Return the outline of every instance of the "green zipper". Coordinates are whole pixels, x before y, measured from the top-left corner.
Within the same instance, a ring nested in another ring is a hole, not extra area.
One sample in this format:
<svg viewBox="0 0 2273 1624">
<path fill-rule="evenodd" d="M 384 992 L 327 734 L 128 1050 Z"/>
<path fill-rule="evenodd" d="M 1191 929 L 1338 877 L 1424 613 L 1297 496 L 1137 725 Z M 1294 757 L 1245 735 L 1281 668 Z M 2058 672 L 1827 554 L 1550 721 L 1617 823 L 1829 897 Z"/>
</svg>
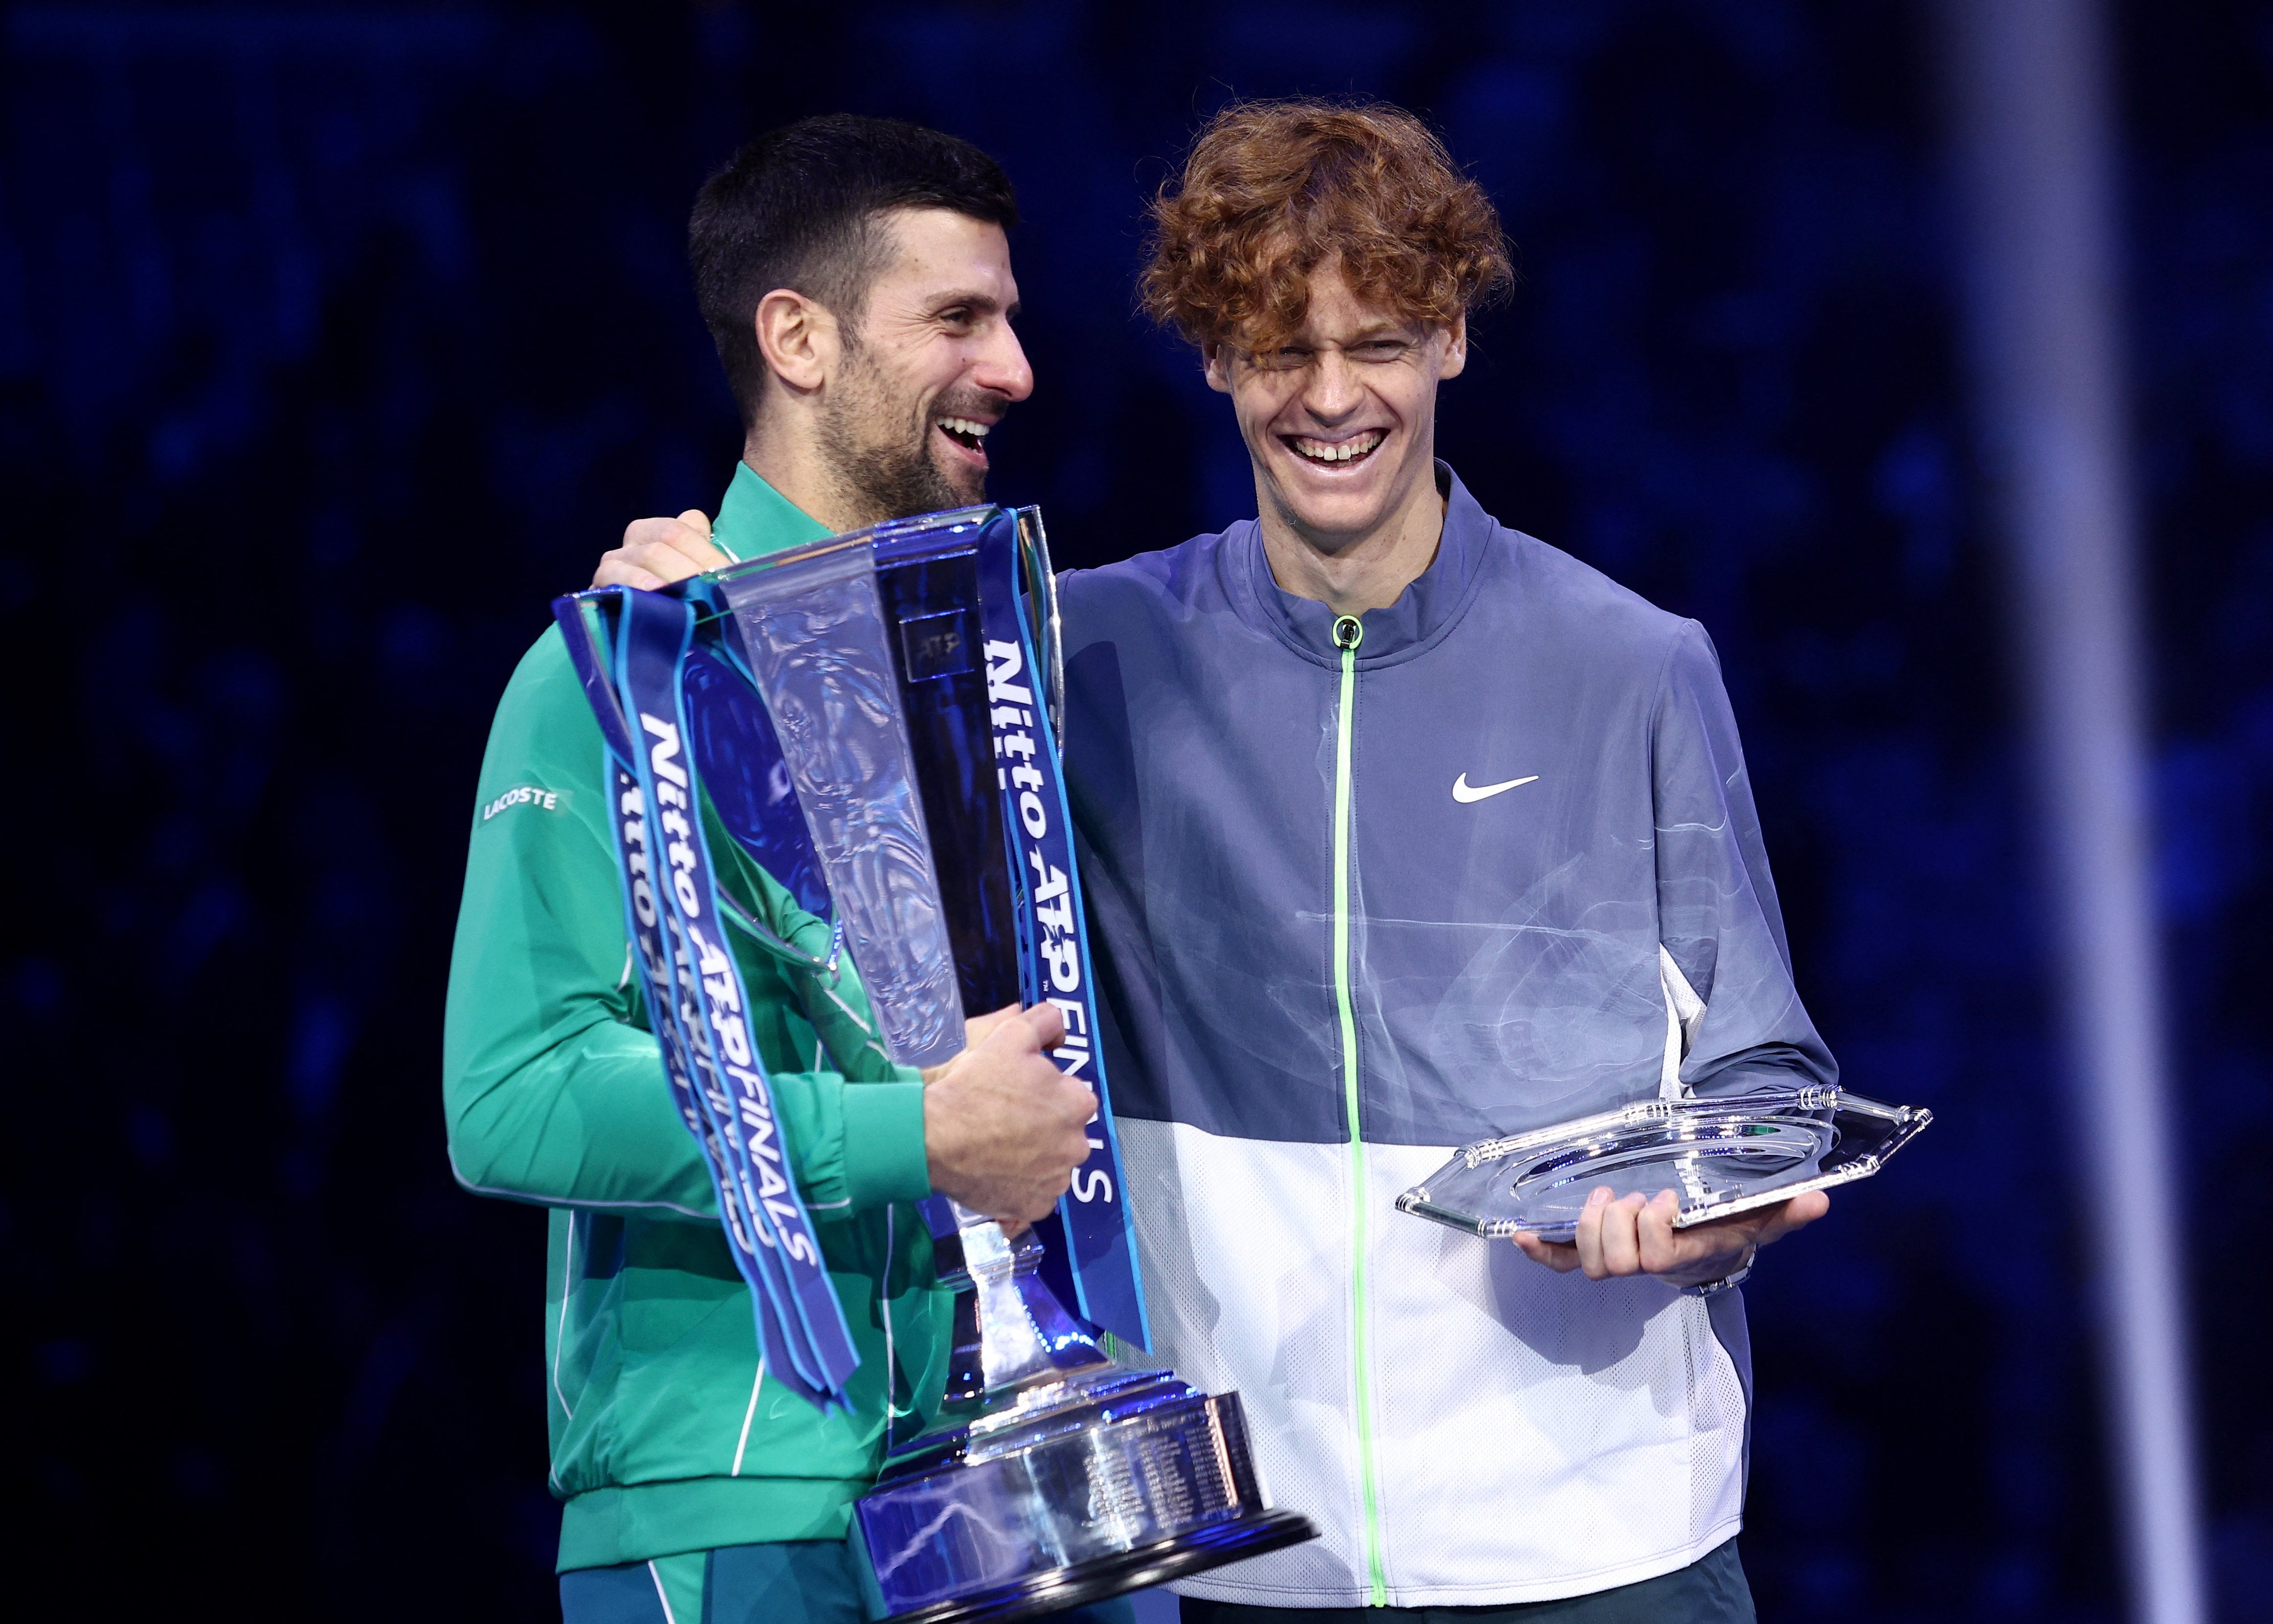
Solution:
<svg viewBox="0 0 2273 1624">
<path fill-rule="evenodd" d="M 1365 1155 L 1361 1133 L 1357 1038 L 1350 979 L 1349 900 L 1352 745 L 1356 654 L 1363 637 L 1362 625 L 1355 617 L 1341 616 L 1333 623 L 1332 638 L 1341 655 L 1334 804 L 1333 953 L 1336 997 L 1340 1034 L 1352 1178 L 1353 1351 L 1369 1605 L 1387 1605 L 1376 1470 L 1367 1275 L 1369 1212 Z"/>
</svg>

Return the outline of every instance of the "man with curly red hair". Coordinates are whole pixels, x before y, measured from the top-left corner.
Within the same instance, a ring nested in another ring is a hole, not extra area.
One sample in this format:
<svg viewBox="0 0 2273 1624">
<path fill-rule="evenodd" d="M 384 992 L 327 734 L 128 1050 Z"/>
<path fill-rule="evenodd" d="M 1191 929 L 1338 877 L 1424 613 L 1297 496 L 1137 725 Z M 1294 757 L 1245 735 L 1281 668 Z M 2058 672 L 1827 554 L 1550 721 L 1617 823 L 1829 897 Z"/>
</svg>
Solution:
<svg viewBox="0 0 2273 1624">
<path fill-rule="evenodd" d="M 1835 1080 L 1835 1066 L 1800 1006 L 1729 707 L 1707 637 L 1554 548 L 1497 524 L 1434 453 L 1438 387 L 1465 368 L 1468 312 L 1510 281 L 1509 252 L 1491 203 L 1417 119 L 1392 107 L 1300 101 L 1234 105 L 1213 118 L 1156 205 L 1144 303 L 1197 344 L 1211 386 L 1227 395 L 1254 469 L 1257 519 L 1064 581 L 1068 770 L 1101 967 L 1107 1051 L 1159 1352 L 1199 1384 L 1242 1392 L 1275 1492 L 1321 1524 L 1322 1539 L 1183 1583 L 1187 1624 L 1228 1624 L 1254 1608 L 1489 1607 L 1575 1619 L 1735 1620 L 1752 1615 L 1736 1548 L 1749 1424 L 1750 1362 L 1737 1281 L 1758 1249 L 1827 1210 L 1820 1194 L 1722 1224 L 1674 1230 L 1674 1198 L 1592 1199 L 1572 1246 L 1520 1241 L 1534 1262 L 1396 1213 L 1392 1201 L 1462 1145 L 1663 1095 Z"/>
<path fill-rule="evenodd" d="M 1273 1495 L 1320 1524 L 1321 1539 L 1180 1583 L 1187 1624 L 1378 1620 L 1381 1609 L 1459 1607 L 1569 1620 L 1750 1620 L 1753 1609 L 1736 1551 L 1750 1420 L 1749 1352 L 1737 1283 L 1759 1249 L 1827 1210 L 1819 1193 L 1737 1219 L 1676 1231 L 1673 1199 L 1590 1197 L 1574 1245 L 1493 1247 L 1396 1213 L 1392 1201 L 1463 1144 L 1658 1096 L 1835 1080 L 1836 1067 L 1800 1004 L 1733 719 L 1707 636 L 1549 545 L 1497 524 L 1434 453 L 1438 387 L 1465 368 L 1469 311 L 1510 281 L 1509 253 L 1490 202 L 1412 116 L 1384 106 L 1297 101 L 1232 105 L 1212 120 L 1156 206 L 1144 303 L 1196 343 L 1210 385 L 1227 396 L 1254 468 L 1257 518 L 1061 582 L 1067 679 L 1066 766 L 1099 962 L 1101 1024 L 1159 1355 L 1208 1389 L 1241 1391 Z M 675 577 L 705 557 L 694 530 L 654 520 L 634 525 L 603 579 Z"/>
</svg>

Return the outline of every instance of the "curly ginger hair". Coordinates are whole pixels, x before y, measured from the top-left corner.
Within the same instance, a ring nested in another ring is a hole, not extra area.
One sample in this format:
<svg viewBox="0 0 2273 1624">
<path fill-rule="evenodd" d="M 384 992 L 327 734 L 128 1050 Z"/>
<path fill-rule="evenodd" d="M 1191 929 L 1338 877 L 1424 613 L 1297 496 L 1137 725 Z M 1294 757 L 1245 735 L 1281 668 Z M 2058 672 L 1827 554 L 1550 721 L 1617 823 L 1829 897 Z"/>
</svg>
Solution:
<svg viewBox="0 0 2273 1624">
<path fill-rule="evenodd" d="M 1235 102 L 1219 110 L 1199 132 L 1179 177 L 1164 183 L 1149 209 L 1154 234 L 1139 289 L 1144 310 L 1202 347 L 1227 342 L 1257 353 L 1282 347 L 1303 325 L 1312 273 L 1336 258 L 1354 294 L 1414 322 L 1448 326 L 1513 281 L 1511 253 L 1496 210 L 1481 186 L 1457 168 L 1439 139 L 1414 116 L 1386 104 L 1295 100 Z"/>
</svg>

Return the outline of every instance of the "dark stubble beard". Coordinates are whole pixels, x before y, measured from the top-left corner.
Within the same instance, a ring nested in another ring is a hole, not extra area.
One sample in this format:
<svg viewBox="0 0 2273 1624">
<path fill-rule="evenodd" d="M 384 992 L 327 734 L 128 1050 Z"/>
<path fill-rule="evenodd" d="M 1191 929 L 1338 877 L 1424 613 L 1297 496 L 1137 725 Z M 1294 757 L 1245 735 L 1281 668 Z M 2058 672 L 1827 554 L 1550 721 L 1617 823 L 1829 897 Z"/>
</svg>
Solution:
<svg viewBox="0 0 2273 1624">
<path fill-rule="evenodd" d="M 964 505 L 983 498 L 983 490 L 959 490 L 933 459 L 929 440 L 934 421 L 928 415 L 911 427 L 889 396 L 886 381 L 857 343 L 846 358 L 840 392 L 821 423 L 821 450 L 846 506 L 862 525 Z M 949 415 L 956 415 L 951 399 L 941 401 Z"/>
</svg>

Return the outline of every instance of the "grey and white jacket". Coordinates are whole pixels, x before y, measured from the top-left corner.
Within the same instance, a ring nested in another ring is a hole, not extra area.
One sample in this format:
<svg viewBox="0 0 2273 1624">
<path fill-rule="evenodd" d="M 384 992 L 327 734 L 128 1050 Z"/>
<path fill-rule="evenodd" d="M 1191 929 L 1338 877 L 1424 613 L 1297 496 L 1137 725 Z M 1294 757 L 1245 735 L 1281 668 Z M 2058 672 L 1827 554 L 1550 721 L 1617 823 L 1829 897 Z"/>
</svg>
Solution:
<svg viewBox="0 0 2273 1624">
<path fill-rule="evenodd" d="M 1393 1199 L 1463 1145 L 1663 1093 L 1835 1081 L 1836 1068 L 1799 1001 L 1734 722 L 1708 638 L 1557 550 L 1500 527 L 1441 466 L 1448 513 L 1437 558 L 1393 606 L 1365 614 L 1355 649 L 1338 647 L 1332 612 L 1275 587 L 1255 521 L 1061 581 L 1067 676 L 1066 767 L 1097 958 L 1102 1034 L 1158 1352 L 1200 1386 L 1240 1391 L 1275 1501 L 1313 1516 L 1324 1537 L 1177 1586 L 1222 1600 L 1292 1606 L 1494 1605 L 1588 1593 L 1683 1568 L 1737 1531 L 1750 1414 L 1750 1360 L 1739 1294 L 1692 1299 L 1648 1277 L 1594 1283 L 1394 1210 Z"/>
</svg>

